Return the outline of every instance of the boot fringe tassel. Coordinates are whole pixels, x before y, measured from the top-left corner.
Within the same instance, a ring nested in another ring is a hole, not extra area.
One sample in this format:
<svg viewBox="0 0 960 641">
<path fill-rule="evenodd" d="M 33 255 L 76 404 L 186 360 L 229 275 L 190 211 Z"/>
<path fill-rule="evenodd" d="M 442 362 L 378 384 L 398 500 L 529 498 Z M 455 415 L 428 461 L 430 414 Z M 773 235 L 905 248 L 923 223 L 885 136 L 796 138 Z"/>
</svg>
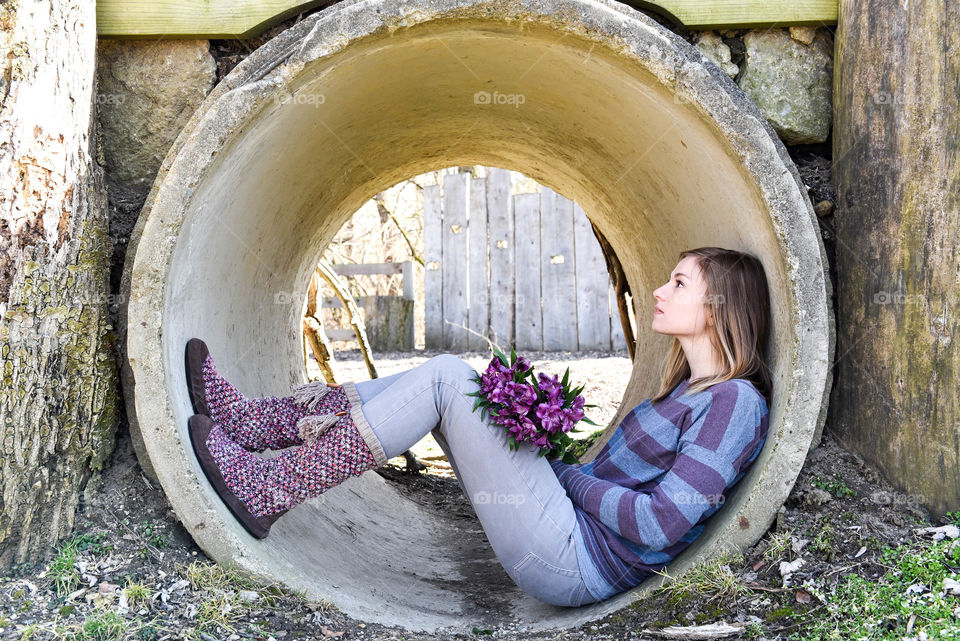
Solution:
<svg viewBox="0 0 960 641">
<path fill-rule="evenodd" d="M 304 443 L 308 443 L 317 439 L 342 417 L 337 414 L 324 414 L 322 415 L 316 415 L 306 416 L 300 419 L 297 423 L 298 435 Z"/>
<path fill-rule="evenodd" d="M 337 386 L 329 386 L 323 381 L 314 381 L 309 383 L 301 384 L 294 386 L 293 391 L 293 397 L 295 402 L 306 407 L 312 411 L 316 406 L 332 388 Z"/>
</svg>

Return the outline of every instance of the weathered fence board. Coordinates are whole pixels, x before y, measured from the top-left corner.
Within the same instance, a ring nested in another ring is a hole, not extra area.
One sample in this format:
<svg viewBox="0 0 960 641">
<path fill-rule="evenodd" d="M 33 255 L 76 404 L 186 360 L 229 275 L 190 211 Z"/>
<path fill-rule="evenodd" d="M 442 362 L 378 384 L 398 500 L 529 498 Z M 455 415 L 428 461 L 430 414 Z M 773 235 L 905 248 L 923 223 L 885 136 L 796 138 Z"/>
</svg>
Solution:
<svg viewBox="0 0 960 641">
<path fill-rule="evenodd" d="M 515 218 L 515 320 L 516 349 L 542 350 L 543 341 L 542 330 L 540 256 L 540 195 L 535 193 L 513 194 Z"/>
<path fill-rule="evenodd" d="M 608 289 L 612 289 L 600 245 L 593 233 L 590 222 L 582 208 L 574 202 L 573 219 L 575 256 L 575 287 L 577 298 L 577 323 L 576 327 L 579 350 L 609 350 L 611 345 L 611 328 Z"/>
<path fill-rule="evenodd" d="M 425 325 L 425 344 L 429 348 L 443 345 L 443 288 L 441 267 L 442 261 L 441 222 L 441 185 L 428 185 L 423 188 L 424 234 L 424 267 Z"/>
<path fill-rule="evenodd" d="M 486 185 L 490 251 L 490 281 L 491 331 L 490 338 L 498 345 L 512 345 L 514 320 L 514 222 L 513 201 L 510 196 L 511 180 L 509 170 L 490 167 Z"/>
<path fill-rule="evenodd" d="M 486 178 L 472 178 L 467 173 L 442 175 L 441 184 L 425 188 L 424 199 L 426 272 L 427 348 L 454 351 L 487 351 L 485 336 L 504 349 L 564 351 L 627 349 L 603 253 L 583 208 L 546 186 L 536 193 L 511 194 L 511 171 L 488 167 Z M 439 255 L 440 265 L 430 263 Z"/>
<path fill-rule="evenodd" d="M 483 338 L 488 335 L 490 306 L 489 305 L 488 243 L 487 230 L 486 179 L 471 177 L 469 182 L 468 241 L 469 246 L 468 261 L 469 278 L 468 315 L 468 327 L 475 333 L 469 333 L 467 337 L 468 349 L 472 351 L 487 350 L 488 342 Z"/>
<path fill-rule="evenodd" d="M 540 193 L 540 256 L 543 350 L 578 350 L 577 298 L 578 294 L 575 274 L 574 251 L 573 201 L 562 196 L 545 186 Z"/>
<path fill-rule="evenodd" d="M 452 351 L 466 351 L 468 347 L 468 332 L 464 329 L 468 322 L 467 279 L 467 232 L 468 174 L 447 174 L 443 178 L 442 247 L 442 262 L 441 267 L 443 287 L 443 344 Z"/>
</svg>

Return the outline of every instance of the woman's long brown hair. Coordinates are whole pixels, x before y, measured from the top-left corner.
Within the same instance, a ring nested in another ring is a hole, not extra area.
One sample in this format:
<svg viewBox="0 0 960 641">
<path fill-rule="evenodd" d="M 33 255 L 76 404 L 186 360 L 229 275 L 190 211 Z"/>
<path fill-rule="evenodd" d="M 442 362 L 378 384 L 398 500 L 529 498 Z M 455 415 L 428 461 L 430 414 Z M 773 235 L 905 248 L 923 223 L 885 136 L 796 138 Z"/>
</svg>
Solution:
<svg viewBox="0 0 960 641">
<path fill-rule="evenodd" d="M 695 257 L 706 285 L 705 304 L 711 313 L 714 321 L 711 342 L 720 354 L 723 365 L 721 372 L 715 376 L 691 380 L 685 393 L 701 391 L 717 383 L 736 378 L 749 379 L 768 402 L 771 390 L 770 374 L 763 355 L 769 329 L 770 309 L 768 286 L 762 265 L 756 257 L 742 252 L 716 247 L 701 247 L 681 252 L 677 262 L 688 256 Z M 675 338 L 665 361 L 664 370 L 659 391 L 650 399 L 654 402 L 666 398 L 676 386 L 692 374 L 678 338 Z"/>
</svg>

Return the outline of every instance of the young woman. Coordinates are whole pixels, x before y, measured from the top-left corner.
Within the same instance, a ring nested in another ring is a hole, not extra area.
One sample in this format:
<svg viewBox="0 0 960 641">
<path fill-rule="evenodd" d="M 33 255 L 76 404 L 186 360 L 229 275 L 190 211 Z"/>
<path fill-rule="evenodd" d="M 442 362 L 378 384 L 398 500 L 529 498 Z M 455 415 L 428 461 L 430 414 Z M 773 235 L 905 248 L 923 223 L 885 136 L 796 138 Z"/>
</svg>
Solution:
<svg viewBox="0 0 960 641">
<path fill-rule="evenodd" d="M 738 481 L 759 453 L 766 437 L 770 381 L 763 354 L 768 328 L 769 303 L 765 276 L 758 260 L 747 254 L 711 246 L 683 252 L 667 283 L 654 291 L 653 331 L 674 337 L 658 393 L 629 412 L 591 463 L 570 465 L 540 457 L 532 445 L 511 451 L 505 430 L 473 412 L 474 369 L 453 354 L 438 355 L 407 371 L 374 380 L 331 386 L 318 382 L 297 386 L 291 397 L 246 398 L 217 372 L 214 362 L 200 339 L 191 339 L 186 350 L 187 379 L 196 414 L 189 421 L 191 439 L 202 468 L 232 512 L 254 537 L 265 538 L 276 519 L 293 507 L 354 476 L 381 465 L 432 433 L 446 454 L 462 488 L 472 504 L 497 557 L 509 575 L 525 592 L 554 605 L 575 606 L 600 601 L 637 585 L 676 556 L 701 533 L 705 520 L 721 507 L 726 491 Z M 283 450 L 271 460 L 254 455 L 268 448 Z"/>
</svg>

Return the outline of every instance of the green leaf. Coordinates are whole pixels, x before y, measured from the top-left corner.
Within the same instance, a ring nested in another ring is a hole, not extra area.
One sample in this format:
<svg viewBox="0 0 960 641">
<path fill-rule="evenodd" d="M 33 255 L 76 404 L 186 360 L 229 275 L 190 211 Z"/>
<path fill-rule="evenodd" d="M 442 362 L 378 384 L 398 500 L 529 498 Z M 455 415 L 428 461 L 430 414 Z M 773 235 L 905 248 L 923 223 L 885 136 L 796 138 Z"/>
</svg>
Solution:
<svg viewBox="0 0 960 641">
<path fill-rule="evenodd" d="M 565 371 L 564 375 L 561 381 L 561 386 L 566 386 L 568 381 L 569 375 L 569 366 L 568 366 Z"/>
<path fill-rule="evenodd" d="M 598 424 L 586 417 L 585 417 L 580 420 L 591 425 L 598 426 Z"/>
</svg>

